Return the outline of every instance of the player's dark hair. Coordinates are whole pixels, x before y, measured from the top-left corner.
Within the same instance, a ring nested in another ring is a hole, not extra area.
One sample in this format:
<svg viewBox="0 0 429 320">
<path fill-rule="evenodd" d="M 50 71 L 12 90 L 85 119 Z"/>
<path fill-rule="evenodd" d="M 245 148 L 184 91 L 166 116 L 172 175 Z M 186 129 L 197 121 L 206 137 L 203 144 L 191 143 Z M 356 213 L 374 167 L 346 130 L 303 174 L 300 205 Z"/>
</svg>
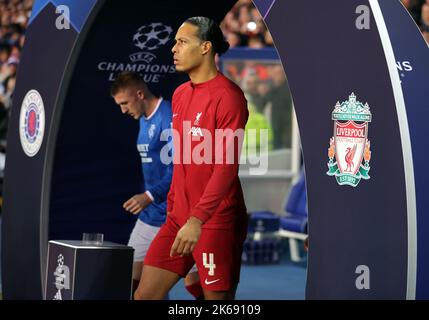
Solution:
<svg viewBox="0 0 429 320">
<path fill-rule="evenodd" d="M 199 17 L 192 17 L 186 20 L 185 23 L 188 23 L 198 27 L 198 37 L 203 41 L 210 41 L 212 44 L 215 53 L 221 55 L 227 51 L 231 45 L 227 42 L 224 38 L 222 31 L 217 23 L 213 20 L 209 18 L 205 17 L 197 16 Z"/>
<path fill-rule="evenodd" d="M 140 75 L 139 73 L 130 71 L 123 71 L 125 72 L 121 72 L 113 82 L 111 88 L 111 95 L 114 96 L 121 90 L 131 87 L 143 88 L 147 88 L 146 84 L 144 80 Z"/>
</svg>

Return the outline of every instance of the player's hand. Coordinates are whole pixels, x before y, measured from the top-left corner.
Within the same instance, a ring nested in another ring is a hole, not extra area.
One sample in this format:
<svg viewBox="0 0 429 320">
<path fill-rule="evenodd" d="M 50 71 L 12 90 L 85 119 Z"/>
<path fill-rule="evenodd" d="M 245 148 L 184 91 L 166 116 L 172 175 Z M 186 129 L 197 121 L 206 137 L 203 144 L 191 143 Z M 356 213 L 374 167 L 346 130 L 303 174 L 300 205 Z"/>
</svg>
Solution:
<svg viewBox="0 0 429 320">
<path fill-rule="evenodd" d="M 152 203 L 152 201 L 146 193 L 141 193 L 143 194 L 139 194 L 135 195 L 128 200 L 123 204 L 123 208 L 127 211 L 133 213 L 133 214 L 137 214 L 148 206 Z"/>
<path fill-rule="evenodd" d="M 195 247 L 198 240 L 199 240 L 201 233 L 201 228 L 202 222 L 198 219 L 192 216 L 183 226 L 178 232 L 175 239 L 170 251 L 170 258 L 177 254 L 181 256 L 191 254 Z"/>
</svg>

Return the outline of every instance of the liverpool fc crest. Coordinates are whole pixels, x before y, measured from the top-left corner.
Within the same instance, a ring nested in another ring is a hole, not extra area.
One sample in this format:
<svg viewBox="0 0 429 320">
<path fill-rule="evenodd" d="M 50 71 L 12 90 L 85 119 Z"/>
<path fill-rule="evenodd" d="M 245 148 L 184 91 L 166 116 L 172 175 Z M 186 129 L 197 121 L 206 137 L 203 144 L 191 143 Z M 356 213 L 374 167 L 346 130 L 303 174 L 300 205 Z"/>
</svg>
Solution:
<svg viewBox="0 0 429 320">
<path fill-rule="evenodd" d="M 330 140 L 330 146 L 328 150 L 328 156 L 329 158 L 327 175 L 335 177 L 339 185 L 348 185 L 354 187 L 358 185 L 361 179 L 367 180 L 371 178 L 368 174 L 370 168 L 369 163 L 371 158 L 370 143 L 368 139 L 368 129 L 369 123 L 373 120 L 368 103 L 364 105 L 357 100 L 353 92 L 349 97 L 349 100 L 341 103 L 341 105 L 338 101 L 332 114 L 332 119 L 334 122 L 334 135 Z"/>
</svg>

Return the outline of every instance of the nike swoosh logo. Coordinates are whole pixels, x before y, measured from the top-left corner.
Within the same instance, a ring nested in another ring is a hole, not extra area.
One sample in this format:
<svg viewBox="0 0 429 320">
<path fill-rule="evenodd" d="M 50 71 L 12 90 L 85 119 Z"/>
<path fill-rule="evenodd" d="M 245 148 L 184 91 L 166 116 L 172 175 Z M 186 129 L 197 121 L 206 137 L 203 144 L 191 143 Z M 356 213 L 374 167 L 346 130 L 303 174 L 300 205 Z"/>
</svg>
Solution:
<svg viewBox="0 0 429 320">
<path fill-rule="evenodd" d="M 177 113 L 172 115 L 173 118 L 179 115 Z"/>
<path fill-rule="evenodd" d="M 205 284 L 208 285 L 212 284 L 221 280 L 222 279 L 217 279 L 212 281 L 208 281 L 208 279 L 205 279 Z"/>
</svg>

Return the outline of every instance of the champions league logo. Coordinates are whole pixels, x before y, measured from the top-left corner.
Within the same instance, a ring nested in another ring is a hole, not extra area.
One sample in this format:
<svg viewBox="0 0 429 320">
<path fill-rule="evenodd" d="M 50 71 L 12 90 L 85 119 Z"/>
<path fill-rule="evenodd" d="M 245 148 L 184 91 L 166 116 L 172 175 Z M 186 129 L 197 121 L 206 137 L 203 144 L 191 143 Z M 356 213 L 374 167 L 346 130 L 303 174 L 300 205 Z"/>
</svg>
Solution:
<svg viewBox="0 0 429 320">
<path fill-rule="evenodd" d="M 31 90 L 26 95 L 21 106 L 19 127 L 20 139 L 23 150 L 27 156 L 34 157 L 38 152 L 41 146 L 42 145 L 45 127 L 45 114 L 43 101 L 39 92 L 35 90 Z"/>
<path fill-rule="evenodd" d="M 134 46 L 141 50 L 130 55 L 128 57 L 131 63 L 115 62 L 100 62 L 98 65 L 98 70 L 110 72 L 109 77 L 109 81 L 113 81 L 118 73 L 125 71 L 131 71 L 141 73 L 146 83 L 159 83 L 163 73 L 175 73 L 175 67 L 172 63 L 167 65 L 156 64 L 154 63 L 158 57 L 153 51 L 163 49 L 172 38 L 173 28 L 160 22 L 154 22 L 142 26 L 138 28 L 132 37 L 132 42 Z"/>
<path fill-rule="evenodd" d="M 150 51 L 155 50 L 166 44 L 170 39 L 171 35 L 173 31 L 172 27 L 164 25 L 161 23 L 151 23 L 151 24 L 140 27 L 137 31 L 133 38 L 133 42 L 135 46 L 142 50 L 148 50 Z M 133 62 L 142 61 L 149 63 L 153 61 L 157 57 L 153 54 L 148 52 L 140 52 L 131 55 L 129 59 Z"/>
<path fill-rule="evenodd" d="M 153 50 L 157 49 L 168 42 L 173 31 L 173 29 L 169 26 L 164 25 L 161 23 L 151 23 L 151 24 L 140 27 L 137 32 L 134 36 L 133 40 L 135 45 L 142 50 Z"/>
<path fill-rule="evenodd" d="M 156 50 L 167 44 L 171 37 L 173 30 L 171 26 L 168 26 L 158 22 L 144 25 L 137 30 L 133 37 L 133 44 L 141 50 L 147 50 L 151 51 Z M 129 57 L 132 62 L 143 62 L 150 63 L 154 61 L 157 57 L 155 54 L 148 52 L 143 51 L 143 52 L 134 53 Z"/>
</svg>

